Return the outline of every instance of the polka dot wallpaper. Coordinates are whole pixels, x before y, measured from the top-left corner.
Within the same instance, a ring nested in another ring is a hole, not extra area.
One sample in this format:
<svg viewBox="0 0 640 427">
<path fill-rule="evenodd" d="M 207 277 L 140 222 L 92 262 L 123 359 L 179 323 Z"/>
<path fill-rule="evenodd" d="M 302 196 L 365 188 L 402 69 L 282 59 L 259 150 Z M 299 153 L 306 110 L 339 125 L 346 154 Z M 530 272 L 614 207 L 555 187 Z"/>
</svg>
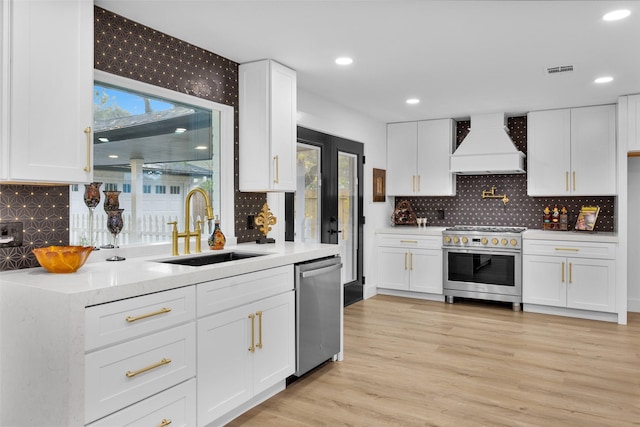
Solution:
<svg viewBox="0 0 640 427">
<path fill-rule="evenodd" d="M 614 231 L 615 197 L 551 197 L 547 198 L 529 197 L 527 193 L 526 173 L 520 175 L 496 175 L 458 176 L 456 197 L 395 197 L 396 204 L 403 200 L 408 200 L 418 217 L 427 218 L 430 225 L 437 226 L 470 225 L 522 226 L 533 229 L 542 229 L 542 215 L 545 207 L 565 206 L 569 213 L 569 224 L 571 229 L 582 205 L 598 205 L 601 209 L 594 231 Z M 509 117 L 508 122 L 509 133 L 517 148 L 525 153 L 527 148 L 527 117 Z M 460 121 L 457 125 L 457 146 L 466 137 L 470 125 L 470 121 Z M 499 199 L 482 199 L 482 190 L 490 191 L 493 185 L 496 194 L 506 194 L 509 200 L 506 205 Z M 444 210 L 445 219 L 438 219 L 438 210 Z"/>
</svg>

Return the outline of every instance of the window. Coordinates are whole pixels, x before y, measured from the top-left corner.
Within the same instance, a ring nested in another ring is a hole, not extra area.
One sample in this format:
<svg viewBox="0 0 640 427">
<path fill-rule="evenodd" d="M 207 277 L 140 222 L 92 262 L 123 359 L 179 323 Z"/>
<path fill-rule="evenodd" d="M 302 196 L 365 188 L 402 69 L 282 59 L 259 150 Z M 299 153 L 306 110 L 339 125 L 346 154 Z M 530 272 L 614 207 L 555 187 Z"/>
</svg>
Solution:
<svg viewBox="0 0 640 427">
<path fill-rule="evenodd" d="M 118 187 L 117 183 L 105 183 L 104 186 L 104 190 L 107 191 L 118 191 Z"/>
<path fill-rule="evenodd" d="M 151 185 L 143 185 L 143 193 L 146 194 L 150 194 L 151 192 Z"/>
<path fill-rule="evenodd" d="M 155 193 L 158 194 L 165 194 L 166 192 L 166 186 L 164 185 L 156 185 L 155 188 Z"/>
<path fill-rule="evenodd" d="M 170 194 L 176 194 L 176 195 L 180 194 L 180 187 L 178 186 L 172 186 L 174 185 L 170 186 Z"/>
<path fill-rule="evenodd" d="M 125 183 L 124 182 L 122 192 L 125 193 L 131 193 L 131 184 Z"/>
</svg>

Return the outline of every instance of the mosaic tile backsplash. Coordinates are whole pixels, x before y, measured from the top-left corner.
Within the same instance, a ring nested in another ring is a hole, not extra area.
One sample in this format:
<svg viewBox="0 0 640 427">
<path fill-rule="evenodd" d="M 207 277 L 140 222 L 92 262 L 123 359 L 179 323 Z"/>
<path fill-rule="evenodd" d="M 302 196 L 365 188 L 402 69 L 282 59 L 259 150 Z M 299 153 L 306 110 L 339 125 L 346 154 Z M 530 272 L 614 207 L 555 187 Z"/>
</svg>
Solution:
<svg viewBox="0 0 640 427">
<path fill-rule="evenodd" d="M 601 209 L 594 231 L 614 231 L 615 198 L 610 196 L 600 197 L 565 197 L 535 198 L 527 195 L 527 187 L 526 174 L 519 175 L 496 175 L 458 176 L 456 196 L 452 197 L 395 197 L 395 203 L 405 200 L 409 201 L 417 216 L 427 218 L 430 225 L 437 226 L 471 225 L 522 226 L 533 229 L 541 229 L 543 211 L 546 206 L 565 206 L 569 213 L 569 224 L 571 229 L 582 205 L 598 205 Z M 509 117 L 508 122 L 509 133 L 519 151 L 527 152 L 527 117 Z M 506 194 L 510 201 L 505 206 L 500 199 L 481 199 L 482 190 L 490 191 L 494 185 L 496 194 Z M 471 121 L 459 121 L 457 125 L 457 146 L 466 137 Z M 444 210 L 445 219 L 438 219 L 438 210 Z"/>
<path fill-rule="evenodd" d="M 0 271 L 13 270 L 40 266 L 31 251 L 34 248 L 52 245 L 69 245 L 69 186 L 46 186 L 6 185 L 0 184 L 0 223 L 18 221 L 23 224 L 23 246 L 0 248 Z"/>
<path fill-rule="evenodd" d="M 238 63 L 136 22 L 99 7 L 94 7 L 94 32 L 95 40 L 94 67 L 100 70 L 135 80 L 140 81 L 234 107 L 234 144 L 235 232 L 238 242 L 249 242 L 259 238 L 260 234 L 257 228 L 252 230 L 246 229 L 248 214 L 257 215 L 266 201 L 266 195 L 261 193 L 245 193 L 239 191 L 238 158 L 239 131 L 238 126 Z M 232 226 L 223 224 L 223 228 Z"/>
</svg>

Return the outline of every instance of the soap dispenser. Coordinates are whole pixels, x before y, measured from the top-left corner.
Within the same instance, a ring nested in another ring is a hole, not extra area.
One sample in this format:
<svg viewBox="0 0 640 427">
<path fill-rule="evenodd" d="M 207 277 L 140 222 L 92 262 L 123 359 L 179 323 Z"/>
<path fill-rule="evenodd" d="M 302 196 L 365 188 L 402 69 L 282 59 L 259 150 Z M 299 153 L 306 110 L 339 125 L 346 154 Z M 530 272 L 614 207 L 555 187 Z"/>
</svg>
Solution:
<svg viewBox="0 0 640 427">
<path fill-rule="evenodd" d="M 213 231 L 211 235 L 208 239 L 208 243 L 211 250 L 219 250 L 223 249 L 226 242 L 226 238 L 220 228 L 220 221 L 217 215 L 214 222 L 215 226 Z"/>
</svg>

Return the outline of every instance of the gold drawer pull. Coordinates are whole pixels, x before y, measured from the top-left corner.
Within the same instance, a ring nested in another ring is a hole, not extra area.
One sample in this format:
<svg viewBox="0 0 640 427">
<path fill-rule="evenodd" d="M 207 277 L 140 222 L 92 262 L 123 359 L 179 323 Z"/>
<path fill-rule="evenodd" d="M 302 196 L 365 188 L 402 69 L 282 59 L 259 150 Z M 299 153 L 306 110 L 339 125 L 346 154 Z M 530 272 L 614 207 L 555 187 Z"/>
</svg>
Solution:
<svg viewBox="0 0 640 427">
<path fill-rule="evenodd" d="M 248 314 L 248 318 L 251 319 L 251 345 L 248 349 L 248 351 L 253 352 L 255 352 L 255 347 L 256 349 L 255 342 L 255 317 L 254 313 Z"/>
<path fill-rule="evenodd" d="M 263 312 L 261 311 L 257 311 L 256 314 L 259 320 L 258 326 L 259 324 L 258 340 L 258 344 L 255 346 L 259 349 L 262 349 L 263 346 L 262 341 L 262 318 Z"/>
<path fill-rule="evenodd" d="M 570 248 L 560 247 L 556 247 L 555 250 L 558 251 L 570 251 L 579 252 L 580 249 L 578 248 Z"/>
<path fill-rule="evenodd" d="M 400 240 L 400 243 L 416 243 L 417 245 L 418 241 L 416 240 Z"/>
<path fill-rule="evenodd" d="M 87 157 L 86 166 L 82 169 L 86 172 L 89 172 L 91 169 L 91 145 L 92 147 L 91 138 L 91 127 L 87 127 L 83 130 L 86 135 L 87 150 L 87 154 L 86 159 Z"/>
<path fill-rule="evenodd" d="M 137 375 L 167 364 L 171 363 L 171 359 L 165 358 L 164 357 L 161 361 L 147 367 L 140 369 L 136 371 L 128 371 L 124 374 L 129 378 L 133 377 Z"/>
<path fill-rule="evenodd" d="M 171 424 L 173 422 L 169 419 L 163 419 L 159 425 L 158 427 L 165 427 Z"/>
<path fill-rule="evenodd" d="M 127 322 L 132 322 L 150 317 L 166 313 L 171 312 L 171 308 L 164 307 L 159 310 L 154 312 L 149 313 L 138 316 L 127 316 L 126 319 Z"/>
</svg>

